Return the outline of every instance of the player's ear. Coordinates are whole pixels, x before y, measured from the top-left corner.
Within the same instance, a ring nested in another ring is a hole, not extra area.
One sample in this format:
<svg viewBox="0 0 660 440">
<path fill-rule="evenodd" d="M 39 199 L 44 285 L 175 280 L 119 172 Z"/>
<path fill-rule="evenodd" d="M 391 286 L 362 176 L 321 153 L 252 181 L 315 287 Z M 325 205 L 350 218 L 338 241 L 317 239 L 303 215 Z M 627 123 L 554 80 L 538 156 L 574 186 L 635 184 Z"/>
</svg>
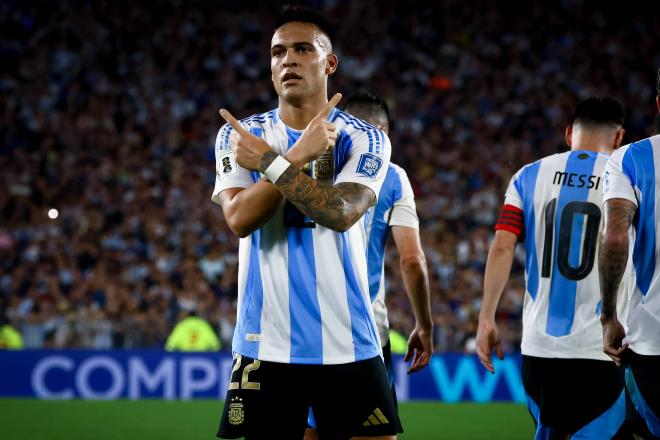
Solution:
<svg viewBox="0 0 660 440">
<path fill-rule="evenodd" d="M 328 75 L 332 75 L 336 70 L 338 66 L 338 58 L 336 54 L 334 53 L 330 53 L 332 54 L 327 55 L 325 73 Z"/>
<path fill-rule="evenodd" d="M 660 111 L 660 95 L 657 95 L 656 98 L 656 103 L 659 113 Z"/>
<path fill-rule="evenodd" d="M 569 147 L 572 147 L 572 125 L 568 125 L 566 128 L 565 132 L 565 136 L 566 142 Z"/>
</svg>

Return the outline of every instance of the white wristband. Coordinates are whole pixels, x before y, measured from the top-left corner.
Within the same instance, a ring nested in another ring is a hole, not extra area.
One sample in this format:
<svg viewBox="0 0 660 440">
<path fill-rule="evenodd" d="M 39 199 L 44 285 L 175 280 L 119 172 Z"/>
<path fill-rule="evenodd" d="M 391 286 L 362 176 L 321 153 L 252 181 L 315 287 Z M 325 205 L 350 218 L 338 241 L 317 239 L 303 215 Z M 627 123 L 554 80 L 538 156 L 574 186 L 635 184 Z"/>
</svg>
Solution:
<svg viewBox="0 0 660 440">
<path fill-rule="evenodd" d="M 267 178 L 274 184 L 289 167 L 292 164 L 282 157 L 278 155 L 271 163 L 267 168 L 264 173 Z"/>
</svg>

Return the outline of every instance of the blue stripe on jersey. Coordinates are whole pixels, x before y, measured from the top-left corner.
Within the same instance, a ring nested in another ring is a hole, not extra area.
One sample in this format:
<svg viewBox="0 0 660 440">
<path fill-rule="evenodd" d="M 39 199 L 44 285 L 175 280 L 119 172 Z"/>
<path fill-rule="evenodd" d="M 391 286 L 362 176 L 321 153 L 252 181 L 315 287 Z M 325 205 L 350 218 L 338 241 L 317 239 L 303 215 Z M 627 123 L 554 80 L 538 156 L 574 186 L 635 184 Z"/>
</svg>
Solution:
<svg viewBox="0 0 660 440">
<path fill-rule="evenodd" d="M 334 170 L 334 178 L 336 179 L 338 175 L 350 157 L 350 153 L 353 147 L 353 144 L 350 135 L 343 131 L 340 131 L 335 145 L 334 152 L 334 161 L 335 165 Z"/>
<path fill-rule="evenodd" d="M 290 149 L 300 137 L 302 133 L 301 131 L 297 131 L 285 125 L 288 139 L 288 145 L 287 149 Z"/>
<path fill-rule="evenodd" d="M 555 337 L 569 335 L 573 324 L 575 312 L 577 281 L 566 278 L 559 270 L 557 258 L 559 246 L 559 232 L 563 210 L 568 203 L 576 201 L 587 201 L 590 190 L 586 187 L 580 188 L 576 186 L 563 185 L 560 191 L 556 207 L 554 229 L 553 267 L 550 281 L 551 285 L 549 294 L 548 315 L 546 326 L 546 333 Z M 568 157 L 565 171 L 567 174 L 574 173 L 581 175 L 592 175 L 598 154 L 594 152 L 578 151 L 572 151 Z M 578 267 L 581 253 L 584 221 L 584 215 L 576 214 L 573 218 L 573 222 L 570 233 L 569 262 L 570 267 Z"/>
<path fill-rule="evenodd" d="M 389 231 L 389 225 L 387 219 L 384 218 L 386 212 L 393 207 L 394 203 L 400 199 L 402 195 L 402 187 L 399 175 L 394 168 L 390 164 L 384 182 L 379 194 L 378 202 L 373 210 L 373 219 L 368 239 L 367 252 L 367 258 L 369 277 L 369 290 L 371 301 L 374 301 L 379 290 L 383 265 L 386 244 Z"/>
<path fill-rule="evenodd" d="M 312 228 L 287 228 L 288 254 L 289 298 L 291 349 L 290 353 L 291 363 L 306 363 L 306 359 L 310 358 L 315 360 L 323 357 L 321 313 L 317 294 L 316 275 Z"/>
<path fill-rule="evenodd" d="M 250 133 L 258 137 L 262 137 L 264 129 L 258 127 L 254 127 L 249 129 Z M 259 171 L 253 171 L 255 170 L 251 171 L 251 175 L 253 182 L 253 183 L 257 183 L 261 178 L 261 175 Z"/>
<path fill-rule="evenodd" d="M 249 266 L 246 285 L 241 304 L 240 315 L 238 322 L 242 323 L 241 327 L 234 336 L 233 347 L 238 347 L 237 351 L 243 355 L 256 359 L 259 352 L 259 342 L 246 340 L 248 334 L 255 335 L 260 335 L 261 331 L 261 314 L 263 303 L 263 288 L 260 265 L 259 248 L 260 250 L 260 230 L 256 230 L 251 235 L 251 241 L 249 262 Z"/>
<path fill-rule="evenodd" d="M 223 150 L 226 150 L 230 149 L 230 145 L 229 138 L 230 140 L 230 135 L 233 129 L 232 128 L 229 124 L 225 124 L 223 128 L 222 139 Z"/>
<path fill-rule="evenodd" d="M 346 124 L 350 125 L 359 130 L 366 133 L 369 141 L 369 152 L 373 152 L 374 141 L 373 134 L 377 129 L 375 127 L 367 126 L 361 123 L 355 118 L 351 116 L 346 113 L 339 111 L 341 112 L 337 112 L 337 118 L 343 120 Z"/>
<path fill-rule="evenodd" d="M 536 249 L 535 232 L 534 195 L 538 173 L 540 168 L 540 160 L 524 168 L 514 185 L 523 201 L 523 206 L 525 225 L 526 272 L 527 274 L 527 290 L 534 301 L 538 292 L 539 278 L 538 262 Z"/>
<path fill-rule="evenodd" d="M 353 341 L 355 349 L 355 360 L 358 361 L 370 358 L 380 354 L 381 348 L 376 342 L 378 339 L 376 332 L 375 325 L 371 325 L 373 322 L 369 315 L 371 304 L 366 302 L 359 286 L 352 261 L 346 232 L 341 234 L 342 240 L 342 256 L 345 278 L 349 312 L 351 318 L 351 322 Z"/>
<path fill-rule="evenodd" d="M 637 214 L 633 221 L 636 232 L 633 254 L 633 261 L 637 278 L 637 284 L 642 294 L 647 295 L 655 271 L 656 227 L 655 204 L 655 172 L 653 150 L 650 140 L 646 139 L 631 145 L 624 155 L 622 166 L 624 172 L 630 179 L 633 185 L 639 188 L 642 195 Z"/>
</svg>

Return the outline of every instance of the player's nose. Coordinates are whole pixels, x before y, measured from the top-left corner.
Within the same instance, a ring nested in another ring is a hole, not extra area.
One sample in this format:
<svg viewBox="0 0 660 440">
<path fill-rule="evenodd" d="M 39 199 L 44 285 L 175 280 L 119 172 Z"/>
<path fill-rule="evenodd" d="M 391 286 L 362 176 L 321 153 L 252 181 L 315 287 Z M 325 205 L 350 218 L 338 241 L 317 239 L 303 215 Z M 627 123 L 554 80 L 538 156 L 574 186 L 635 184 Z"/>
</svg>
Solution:
<svg viewBox="0 0 660 440">
<path fill-rule="evenodd" d="M 295 55 L 295 50 L 292 49 L 288 49 L 285 54 L 283 58 L 283 65 L 284 67 L 288 67 L 297 66 L 298 64 L 297 59 Z"/>
</svg>

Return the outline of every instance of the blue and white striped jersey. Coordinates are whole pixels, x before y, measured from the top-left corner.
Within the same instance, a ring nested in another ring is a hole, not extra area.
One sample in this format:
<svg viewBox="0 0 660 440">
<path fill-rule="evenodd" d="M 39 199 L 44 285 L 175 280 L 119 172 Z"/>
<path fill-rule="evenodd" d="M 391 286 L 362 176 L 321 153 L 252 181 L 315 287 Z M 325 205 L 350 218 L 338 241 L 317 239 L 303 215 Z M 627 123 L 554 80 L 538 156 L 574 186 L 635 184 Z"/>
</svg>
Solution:
<svg viewBox="0 0 660 440">
<path fill-rule="evenodd" d="M 360 220 L 346 232 L 340 233 L 314 223 L 289 203 L 285 203 L 265 225 L 239 242 L 238 315 L 232 350 L 243 355 L 262 360 L 285 363 L 322 364 L 342 364 L 370 358 L 381 354 L 381 346 L 373 316 L 369 294 L 366 254 L 366 234 L 364 222 Z M 338 133 L 332 162 L 310 167 L 326 177 L 330 183 L 355 182 L 367 186 L 378 196 L 387 171 L 391 152 L 389 139 L 383 132 L 335 108 L 327 119 L 336 125 Z M 246 188 L 258 181 L 260 175 L 237 166 L 230 145 L 231 126 L 225 125 L 220 129 L 216 142 L 216 180 L 212 200 L 220 204 L 219 194 L 226 189 L 236 187 Z M 263 138 L 278 153 L 283 154 L 296 142 L 302 132 L 288 128 L 280 118 L 277 110 L 243 119 L 241 123 L 254 134 Z"/>
<path fill-rule="evenodd" d="M 413 191 L 406 172 L 396 164 L 390 163 L 385 179 L 379 195 L 377 204 L 371 208 L 366 216 L 368 240 L 367 255 L 369 278 L 369 290 L 373 305 L 374 315 L 383 347 L 387 343 L 389 336 L 389 323 L 385 301 L 384 260 L 385 250 L 389 232 L 391 226 L 403 226 L 419 230 L 419 221 L 417 215 Z"/>
<path fill-rule="evenodd" d="M 660 180 L 660 134 L 625 146 L 615 151 L 607 163 L 604 176 L 604 200 L 620 198 L 629 200 L 637 206 L 637 212 L 633 220 L 633 231 L 634 241 L 632 253 L 632 262 L 634 267 L 635 283 L 632 287 L 627 322 L 627 335 L 625 340 L 636 353 L 644 355 L 660 355 L 660 273 L 659 269 L 660 247 L 660 226 L 657 200 L 660 189 L 657 184 Z"/>
<path fill-rule="evenodd" d="M 600 321 L 600 292 L 597 262 L 597 244 L 602 228 L 602 190 L 601 173 L 609 156 L 589 151 L 578 150 L 551 155 L 524 167 L 513 176 L 507 190 L 504 212 L 510 207 L 509 212 L 522 211 L 522 227 L 526 257 L 526 294 L 524 299 L 522 353 L 526 355 L 550 358 L 566 358 L 609 359 L 602 351 L 602 333 Z M 517 220 L 504 218 L 504 223 Z M 506 224 L 499 228 L 508 229 Z"/>
</svg>

